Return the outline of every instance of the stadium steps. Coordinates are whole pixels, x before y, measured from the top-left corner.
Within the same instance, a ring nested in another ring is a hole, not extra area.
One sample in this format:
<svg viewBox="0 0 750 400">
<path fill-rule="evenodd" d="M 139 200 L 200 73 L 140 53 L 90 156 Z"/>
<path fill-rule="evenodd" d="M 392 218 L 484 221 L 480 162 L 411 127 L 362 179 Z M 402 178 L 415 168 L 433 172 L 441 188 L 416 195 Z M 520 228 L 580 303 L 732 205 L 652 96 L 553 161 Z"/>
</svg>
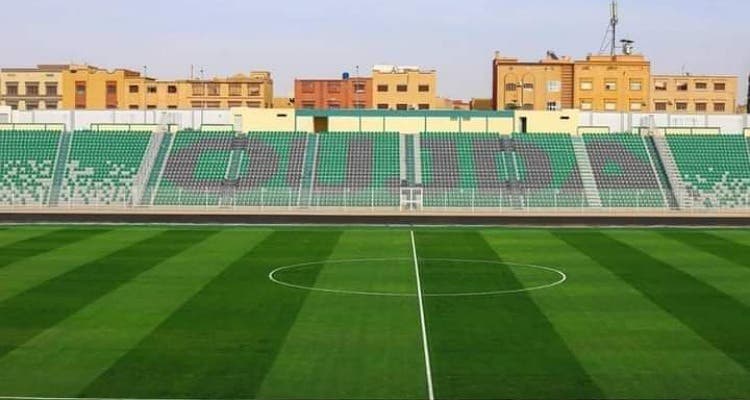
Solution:
<svg viewBox="0 0 750 400">
<path fill-rule="evenodd" d="M 313 190 L 313 183 L 315 178 L 315 174 L 319 142 L 319 138 L 317 134 L 308 134 L 303 167 L 303 173 L 300 188 L 300 195 L 298 201 L 298 206 L 303 207 L 309 207 L 312 200 Z"/>
<path fill-rule="evenodd" d="M 602 203 L 594 177 L 593 172 L 584 142 L 581 136 L 577 135 L 572 135 L 571 138 L 581 179 L 583 183 L 587 204 L 592 207 L 602 207 Z"/>
<path fill-rule="evenodd" d="M 657 176 L 660 188 L 662 191 L 665 202 L 669 207 L 671 209 L 677 209 L 679 208 L 673 191 L 666 173 L 663 162 L 656 148 L 654 141 L 653 136 L 644 135 L 642 137 L 653 168 Z"/>
<path fill-rule="evenodd" d="M 162 134 L 162 138 L 159 143 L 159 147 L 152 166 L 149 171 L 149 175 L 146 182 L 146 186 L 141 197 L 140 205 L 151 205 L 153 202 L 153 196 L 155 193 L 155 189 L 157 186 L 162 174 L 167 156 L 168 153 L 174 138 L 173 134 L 167 132 Z"/>
<path fill-rule="evenodd" d="M 226 174 L 222 189 L 222 196 L 220 201 L 220 205 L 225 206 L 229 206 L 233 204 L 234 195 L 239 182 L 239 171 L 242 159 L 247 152 L 249 143 L 246 135 L 240 134 L 239 136 L 234 138 L 231 146 L 232 152 L 231 152 Z"/>
<path fill-rule="evenodd" d="M 641 135 L 641 140 L 648 156 L 648 160 L 651 165 L 651 168 L 656 176 L 664 203 L 669 206 L 669 208 L 673 209 L 677 208 L 677 205 L 667 183 L 665 176 L 664 170 L 654 147 L 654 142 L 652 141 L 650 136 L 645 135 Z"/>
<path fill-rule="evenodd" d="M 147 187 L 164 139 L 165 133 L 161 131 L 152 134 L 150 138 L 149 144 L 145 153 L 142 161 L 133 183 L 133 194 L 134 192 L 133 205 L 141 205 L 145 196 Z"/>
<path fill-rule="evenodd" d="M 413 140 L 413 149 L 412 154 L 414 158 L 414 175 L 415 185 L 421 187 L 423 182 L 422 177 L 421 142 L 421 135 L 411 135 Z"/>
<path fill-rule="evenodd" d="M 502 139 L 503 147 L 503 153 L 505 168 L 507 172 L 509 190 L 508 191 L 508 204 L 513 208 L 523 208 L 524 204 L 523 197 L 519 191 L 520 183 L 520 179 L 518 161 L 514 143 L 512 139 L 507 137 Z"/>
<path fill-rule="evenodd" d="M 652 139 L 660 160 L 663 166 L 678 208 L 688 208 L 692 206 L 691 198 L 684 182 L 680 176 L 674 157 L 664 135 L 653 135 Z"/>
<path fill-rule="evenodd" d="M 73 133 L 61 132 L 58 146 L 58 150 L 55 161 L 55 168 L 53 176 L 53 180 L 50 192 L 48 203 L 50 207 L 54 207 L 58 205 L 61 190 L 64 178 L 69 155 L 70 153 L 70 148 Z"/>
<path fill-rule="evenodd" d="M 405 139 L 405 148 L 403 149 L 404 153 L 400 156 L 404 158 L 405 176 L 406 185 L 409 187 L 414 187 L 416 183 L 415 159 L 414 146 L 415 135 L 402 135 L 401 137 Z"/>
<path fill-rule="evenodd" d="M 406 149 L 406 143 L 407 139 L 406 135 L 401 134 L 399 137 L 399 164 L 400 162 L 399 171 L 399 181 L 402 186 L 406 185 L 407 179 L 407 172 Z"/>
</svg>

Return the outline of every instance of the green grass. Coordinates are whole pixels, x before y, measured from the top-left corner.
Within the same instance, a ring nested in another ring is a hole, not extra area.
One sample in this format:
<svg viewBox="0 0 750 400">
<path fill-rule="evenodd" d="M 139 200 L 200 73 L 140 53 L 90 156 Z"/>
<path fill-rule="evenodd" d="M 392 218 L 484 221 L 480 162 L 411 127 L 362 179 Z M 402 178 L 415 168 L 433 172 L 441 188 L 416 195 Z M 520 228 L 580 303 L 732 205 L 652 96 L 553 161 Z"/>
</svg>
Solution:
<svg viewBox="0 0 750 400">
<path fill-rule="evenodd" d="M 334 227 L 7 226 L 0 228 L 0 396 L 246 399 L 422 399 L 427 397 L 426 372 L 410 230 L 403 228 Z M 733 399 L 750 397 L 750 230 L 417 228 L 414 233 L 422 286 L 431 374 L 437 399 L 483 399 L 686 398 Z M 479 296 L 454 296 L 463 293 L 511 291 L 554 283 L 560 275 L 532 266 L 550 266 L 568 275 L 565 283 L 538 290 Z M 307 264 L 276 272 L 274 278 L 309 289 L 290 288 L 270 281 L 269 274 L 278 267 Z"/>
</svg>

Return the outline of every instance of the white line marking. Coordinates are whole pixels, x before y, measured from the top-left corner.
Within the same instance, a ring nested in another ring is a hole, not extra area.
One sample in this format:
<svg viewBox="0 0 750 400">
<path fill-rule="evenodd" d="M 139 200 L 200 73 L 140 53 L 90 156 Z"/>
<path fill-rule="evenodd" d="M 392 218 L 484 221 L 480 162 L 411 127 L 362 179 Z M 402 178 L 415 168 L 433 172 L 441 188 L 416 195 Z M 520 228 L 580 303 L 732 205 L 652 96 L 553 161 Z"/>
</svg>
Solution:
<svg viewBox="0 0 750 400">
<path fill-rule="evenodd" d="M 341 264 L 365 262 L 395 262 L 411 261 L 411 258 L 365 258 L 361 259 L 343 259 L 309 262 L 279 267 L 271 271 L 268 275 L 269 280 L 278 285 L 296 289 L 343 295 L 377 296 L 392 297 L 417 297 L 417 293 L 382 292 L 313 287 L 295 284 L 283 280 L 276 276 L 283 271 L 325 264 Z M 546 284 L 516 289 L 511 289 L 488 291 L 445 293 L 422 293 L 422 297 L 472 297 L 514 294 L 550 288 L 564 283 L 567 279 L 567 274 L 555 268 L 538 265 L 518 263 L 503 261 L 461 259 L 439 258 L 421 258 L 423 260 L 473 264 L 488 264 L 535 269 L 549 272 L 560 276 L 556 281 Z"/>
<path fill-rule="evenodd" d="M 424 354 L 428 393 L 428 400 L 435 400 L 432 378 L 430 358 L 428 344 L 425 315 L 423 301 L 423 297 L 421 285 L 421 280 L 415 242 L 414 233 L 412 229 L 410 232 L 413 258 L 417 287 L 417 295 L 419 307 Z"/>
</svg>

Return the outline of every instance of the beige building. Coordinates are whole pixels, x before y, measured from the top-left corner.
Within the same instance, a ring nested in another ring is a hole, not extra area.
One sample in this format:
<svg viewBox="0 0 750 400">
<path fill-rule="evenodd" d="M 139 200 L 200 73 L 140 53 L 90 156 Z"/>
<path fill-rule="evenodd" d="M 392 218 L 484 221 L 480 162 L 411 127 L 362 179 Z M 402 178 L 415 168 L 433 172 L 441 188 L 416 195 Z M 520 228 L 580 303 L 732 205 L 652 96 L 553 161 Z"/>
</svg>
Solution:
<svg viewBox="0 0 750 400">
<path fill-rule="evenodd" d="M 654 75 L 651 82 L 652 90 L 652 111 L 656 112 L 679 113 L 712 113 L 731 114 L 735 112 L 738 86 L 738 76 L 710 75 Z"/>
<path fill-rule="evenodd" d="M 0 105 L 6 105 L 12 109 L 25 110 L 47 109 L 51 110 L 62 108 L 62 71 L 67 69 L 67 65 L 39 65 L 35 68 L 6 68 L 0 69 Z"/>
<path fill-rule="evenodd" d="M 629 112 L 648 111 L 650 104 L 650 62 L 642 55 L 590 55 L 583 60 L 576 60 L 574 64 L 574 106 L 582 111 Z"/>
<path fill-rule="evenodd" d="M 239 107 L 262 108 L 272 108 L 274 103 L 273 90 L 273 82 L 270 71 L 253 71 L 248 75 L 239 74 L 226 78 L 216 78 L 208 80 L 193 80 L 178 81 L 178 91 L 180 95 L 180 108 L 226 108 Z"/>
<path fill-rule="evenodd" d="M 515 109 L 534 110 L 550 110 L 550 111 L 573 108 L 573 78 L 574 68 L 573 61 L 566 57 L 559 58 L 550 52 L 545 59 L 535 62 L 521 62 L 517 58 L 503 57 L 496 53 L 493 63 L 493 108 L 500 110 L 511 110 Z"/>
<path fill-rule="evenodd" d="M 418 67 L 410 66 L 377 65 L 373 69 L 372 75 L 373 95 L 373 106 L 377 109 L 408 110 L 417 109 L 422 110 L 435 109 L 439 104 L 436 93 L 437 75 L 435 70 L 423 70 Z"/>
</svg>

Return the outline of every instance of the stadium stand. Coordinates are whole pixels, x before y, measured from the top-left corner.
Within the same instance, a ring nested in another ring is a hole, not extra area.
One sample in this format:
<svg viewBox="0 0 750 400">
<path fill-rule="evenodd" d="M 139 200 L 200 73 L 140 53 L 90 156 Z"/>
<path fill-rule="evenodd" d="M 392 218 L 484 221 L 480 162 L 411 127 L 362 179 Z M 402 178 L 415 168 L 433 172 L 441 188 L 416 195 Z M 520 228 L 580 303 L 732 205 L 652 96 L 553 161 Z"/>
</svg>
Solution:
<svg viewBox="0 0 750 400">
<path fill-rule="evenodd" d="M 750 157 L 746 138 L 740 135 L 667 135 L 666 139 L 675 161 L 676 166 L 687 190 L 688 195 L 692 196 L 692 200 L 704 207 L 710 208 L 719 207 L 737 207 L 750 205 Z"/>
<path fill-rule="evenodd" d="M 47 205 L 50 196 L 58 147 L 61 136 L 60 132 L 44 131 L 0 131 L 0 182 L 2 186 L 0 190 L 0 203 L 7 205 Z"/>
<path fill-rule="evenodd" d="M 151 132 L 114 132 L 80 131 L 73 133 L 70 151 L 66 161 L 59 201 L 60 205 L 70 204 L 95 205 L 132 204 L 133 184 L 152 135 Z"/>
<path fill-rule="evenodd" d="M 284 206 L 297 205 L 299 199 L 303 165 L 305 154 L 307 134 L 301 133 L 271 132 L 256 132 L 249 135 L 243 151 L 239 157 L 237 179 L 233 184 L 235 188 L 234 204 L 246 206 Z"/>
<path fill-rule="evenodd" d="M 644 137 L 632 134 L 590 134 L 583 134 L 583 140 L 585 144 L 602 203 L 606 207 L 666 207 L 667 201 L 653 162 L 644 142 Z"/>
<path fill-rule="evenodd" d="M 235 132 L 218 132 L 180 131 L 176 135 L 157 186 L 158 187 L 154 202 L 155 205 L 219 205 L 221 200 L 232 150 L 232 143 L 235 136 Z"/>
<path fill-rule="evenodd" d="M 400 177 L 399 133 L 360 133 L 323 133 L 318 135 L 317 155 L 315 159 L 310 205 L 319 206 L 358 206 L 362 207 L 397 206 L 399 201 L 398 192 Z"/>
</svg>

